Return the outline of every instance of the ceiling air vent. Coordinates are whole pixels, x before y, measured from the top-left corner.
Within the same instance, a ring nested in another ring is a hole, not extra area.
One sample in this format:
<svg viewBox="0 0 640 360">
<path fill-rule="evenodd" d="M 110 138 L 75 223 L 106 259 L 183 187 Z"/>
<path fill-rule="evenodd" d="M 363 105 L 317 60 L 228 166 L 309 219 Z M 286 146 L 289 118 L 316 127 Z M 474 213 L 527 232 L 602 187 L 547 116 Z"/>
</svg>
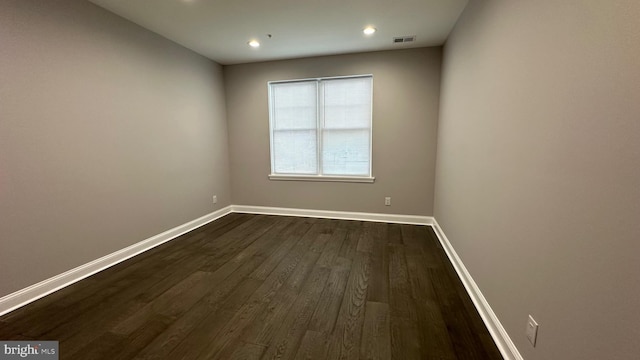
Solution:
<svg viewBox="0 0 640 360">
<path fill-rule="evenodd" d="M 415 35 L 411 36 L 393 37 L 393 43 L 406 43 L 415 41 L 416 37 Z"/>
</svg>

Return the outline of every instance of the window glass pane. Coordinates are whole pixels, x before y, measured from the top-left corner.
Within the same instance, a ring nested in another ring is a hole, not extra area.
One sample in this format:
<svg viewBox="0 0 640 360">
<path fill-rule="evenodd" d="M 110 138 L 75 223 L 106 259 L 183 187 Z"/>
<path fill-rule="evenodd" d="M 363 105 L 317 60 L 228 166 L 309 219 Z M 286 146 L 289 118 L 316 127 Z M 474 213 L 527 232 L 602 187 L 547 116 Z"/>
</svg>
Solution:
<svg viewBox="0 0 640 360">
<path fill-rule="evenodd" d="M 366 130 L 327 130 L 323 131 L 323 150 L 322 154 L 323 168 L 323 173 L 327 175 L 370 175 L 370 133 L 368 129 Z"/>
<path fill-rule="evenodd" d="M 371 159 L 372 77 L 355 77 L 353 78 L 333 78 L 313 79 L 290 82 L 275 82 L 270 84 L 270 111 L 272 138 L 272 174 L 281 174 L 370 176 Z M 318 144 L 318 131 L 322 131 L 322 142 Z"/>
<path fill-rule="evenodd" d="M 274 166 L 273 173 L 288 174 L 317 174 L 317 162 L 316 129 L 311 130 L 275 130 L 273 136 Z"/>
<path fill-rule="evenodd" d="M 371 102 L 372 80 L 370 77 L 360 78 L 338 79 L 327 80 L 323 82 L 324 92 L 323 103 L 324 101 L 324 127 L 327 129 L 340 129 L 369 128 L 371 123 Z"/>
<path fill-rule="evenodd" d="M 310 82 L 300 82 L 276 84 L 271 84 L 272 108 L 272 124 L 274 129 L 315 129 L 317 125 L 317 84 L 314 80 Z"/>
</svg>

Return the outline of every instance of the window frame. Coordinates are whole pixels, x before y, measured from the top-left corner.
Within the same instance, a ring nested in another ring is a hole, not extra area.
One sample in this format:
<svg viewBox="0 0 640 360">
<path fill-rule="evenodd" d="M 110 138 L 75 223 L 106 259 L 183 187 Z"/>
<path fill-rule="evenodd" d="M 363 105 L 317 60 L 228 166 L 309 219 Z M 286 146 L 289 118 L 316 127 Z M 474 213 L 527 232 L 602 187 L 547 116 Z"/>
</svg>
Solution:
<svg viewBox="0 0 640 360">
<path fill-rule="evenodd" d="M 360 75 L 321 77 L 286 80 L 268 81 L 269 130 L 270 144 L 270 164 L 271 168 L 268 177 L 271 180 L 298 181 L 318 181 L 339 182 L 372 183 L 376 180 L 373 174 L 373 74 L 362 74 Z M 323 174 L 322 154 L 323 142 L 323 132 L 326 131 L 323 123 L 324 117 L 324 86 L 321 84 L 326 81 L 345 79 L 354 79 L 356 78 L 369 78 L 371 81 L 371 92 L 370 96 L 371 116 L 369 123 L 369 170 L 367 175 L 327 175 Z M 272 91 L 272 85 L 292 83 L 298 83 L 300 82 L 315 82 L 316 86 L 316 159 L 317 163 L 316 168 L 316 174 L 276 173 L 275 168 L 274 135 L 274 122 L 275 118 Z"/>
</svg>

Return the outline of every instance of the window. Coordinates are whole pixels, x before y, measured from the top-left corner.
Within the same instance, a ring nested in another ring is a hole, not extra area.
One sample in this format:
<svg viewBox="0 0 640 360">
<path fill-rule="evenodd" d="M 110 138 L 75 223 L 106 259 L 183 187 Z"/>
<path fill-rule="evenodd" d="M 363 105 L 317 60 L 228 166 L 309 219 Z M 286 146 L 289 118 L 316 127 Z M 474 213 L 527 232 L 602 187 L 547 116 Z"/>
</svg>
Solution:
<svg viewBox="0 0 640 360">
<path fill-rule="evenodd" d="M 309 180 L 363 182 L 373 182 L 371 169 L 372 117 L 372 75 L 325 78 L 285 81 L 269 81 L 270 134 L 271 138 L 271 170 L 270 179 L 279 180 Z"/>
</svg>

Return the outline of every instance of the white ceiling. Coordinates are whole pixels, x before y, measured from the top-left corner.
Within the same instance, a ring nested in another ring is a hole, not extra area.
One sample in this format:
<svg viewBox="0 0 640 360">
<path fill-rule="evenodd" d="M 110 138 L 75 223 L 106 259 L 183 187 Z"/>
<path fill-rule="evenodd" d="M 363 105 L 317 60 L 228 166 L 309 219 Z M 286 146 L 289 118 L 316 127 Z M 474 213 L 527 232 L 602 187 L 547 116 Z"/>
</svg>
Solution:
<svg viewBox="0 0 640 360">
<path fill-rule="evenodd" d="M 224 65 L 270 60 L 371 51 L 443 45 L 468 0 L 89 0 L 100 6 Z M 392 41 L 392 37 L 416 35 L 416 42 L 395 45 Z M 370 24 L 379 30 L 372 36 L 365 36 L 361 30 Z M 262 45 L 256 49 L 250 48 L 246 42 L 256 38 Z"/>
</svg>

